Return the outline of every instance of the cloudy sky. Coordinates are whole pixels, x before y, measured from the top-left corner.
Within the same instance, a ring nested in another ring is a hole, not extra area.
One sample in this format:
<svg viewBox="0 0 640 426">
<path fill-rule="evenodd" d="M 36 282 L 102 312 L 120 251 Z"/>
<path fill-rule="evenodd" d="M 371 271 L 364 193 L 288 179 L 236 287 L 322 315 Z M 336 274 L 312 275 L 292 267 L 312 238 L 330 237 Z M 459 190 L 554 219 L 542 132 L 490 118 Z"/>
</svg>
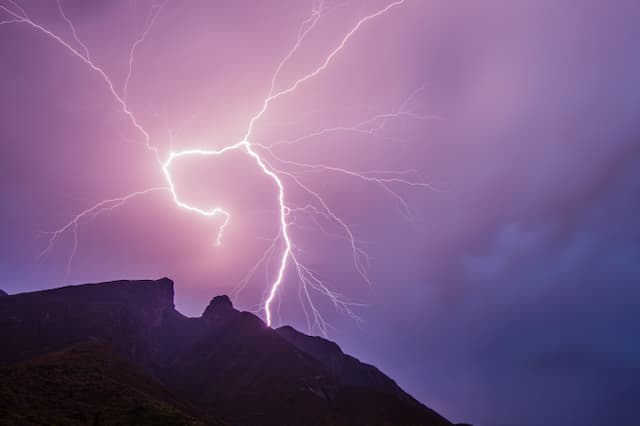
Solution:
<svg viewBox="0 0 640 426">
<path fill-rule="evenodd" d="M 307 283 L 311 301 L 326 323 L 328 336 L 350 353 L 381 368 L 420 400 L 452 420 L 481 426 L 604 425 L 633 421 L 640 392 L 640 228 L 640 52 L 640 3 L 635 1 L 573 0 L 408 0 L 363 23 L 322 72 L 272 102 L 254 126 L 250 140 L 283 182 L 290 234 L 297 260 L 351 307 L 358 320 L 333 306 L 331 299 Z M 175 205 L 160 165 L 173 152 L 189 149 L 217 150 L 241 141 L 269 93 L 274 72 L 302 34 L 307 34 L 275 80 L 276 93 L 317 69 L 361 19 L 386 8 L 393 0 L 259 1 L 210 2 L 80 1 L 49 2 L 0 0 L 0 197 L 0 287 L 10 294 L 76 283 L 169 276 L 175 281 L 177 309 L 197 317 L 214 294 L 233 293 L 279 234 L 278 188 L 245 151 L 181 159 L 170 168 L 178 196 L 190 205 L 205 209 L 222 206 L 232 215 L 219 246 L 214 245 L 223 217 L 205 217 Z M 320 334 L 305 292 L 290 261 L 273 305 L 274 325 L 288 324 Z M 284 249 L 281 238 L 241 292 L 235 292 L 237 306 L 264 316 L 264 302 Z M 108 203 L 73 223 L 75 216 L 103 201 L 150 189 L 161 188 L 120 203 Z M 340 221 L 351 231 L 370 284 L 357 272 L 349 237 Z M 51 232 L 69 225 L 48 250 Z"/>
</svg>

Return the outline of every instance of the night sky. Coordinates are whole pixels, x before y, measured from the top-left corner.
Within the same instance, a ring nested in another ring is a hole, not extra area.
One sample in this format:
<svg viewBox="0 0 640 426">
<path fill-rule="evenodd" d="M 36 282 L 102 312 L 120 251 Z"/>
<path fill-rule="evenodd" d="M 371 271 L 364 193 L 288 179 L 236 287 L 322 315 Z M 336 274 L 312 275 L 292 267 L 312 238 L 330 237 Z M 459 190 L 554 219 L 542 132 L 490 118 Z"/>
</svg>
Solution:
<svg viewBox="0 0 640 426">
<path fill-rule="evenodd" d="M 410 393 L 451 420 L 482 426 L 634 424 L 640 392 L 640 105 L 640 3 L 634 0 L 533 0 L 511 1 L 408 0 L 363 24 L 324 71 L 272 103 L 256 124 L 250 141 L 270 147 L 278 158 L 431 184 L 430 188 L 391 182 L 387 186 L 333 170 L 294 166 L 271 157 L 271 163 L 282 171 L 287 205 L 298 209 L 288 217 L 296 254 L 332 291 L 351 303 L 356 319 L 335 308 L 328 297 L 311 288 L 312 301 L 328 325 L 327 334 L 347 352 L 382 369 Z M 279 230 L 277 188 L 245 153 L 192 158 L 175 165 L 176 190 L 192 204 L 209 208 L 222 204 L 232 216 L 219 247 L 214 244 L 222 217 L 207 218 L 180 208 L 163 189 L 131 199 L 119 207 L 79 219 L 77 249 L 67 272 L 74 245 L 73 224 L 45 254 L 51 233 L 100 201 L 167 184 L 160 165 L 99 74 L 53 38 L 8 14 L 6 8 L 48 29 L 86 57 L 55 1 L 0 0 L 0 288 L 11 294 L 86 282 L 168 277 L 175 281 L 177 310 L 198 317 L 213 296 L 232 292 L 268 248 Z M 295 43 L 318 1 L 106 1 L 64 0 L 63 9 L 89 53 L 123 99 L 134 44 L 126 103 L 164 160 L 173 150 L 219 149 L 243 140 L 250 120 L 262 107 L 276 69 Z M 360 19 L 388 6 L 393 0 L 325 0 L 319 20 L 275 81 L 280 91 L 318 67 Z M 322 331 L 304 318 L 311 310 L 290 261 L 273 307 L 275 325 L 289 324 L 314 334 Z M 237 307 L 264 316 L 264 302 L 283 247 L 279 240 L 272 255 L 235 298 Z M 348 237 L 296 180 L 313 190 L 352 232 L 360 248 L 368 254 L 370 286 L 356 271 Z M 364 131 L 344 130 L 365 121 Z M 368 121 L 382 113 L 398 116 Z"/>
</svg>

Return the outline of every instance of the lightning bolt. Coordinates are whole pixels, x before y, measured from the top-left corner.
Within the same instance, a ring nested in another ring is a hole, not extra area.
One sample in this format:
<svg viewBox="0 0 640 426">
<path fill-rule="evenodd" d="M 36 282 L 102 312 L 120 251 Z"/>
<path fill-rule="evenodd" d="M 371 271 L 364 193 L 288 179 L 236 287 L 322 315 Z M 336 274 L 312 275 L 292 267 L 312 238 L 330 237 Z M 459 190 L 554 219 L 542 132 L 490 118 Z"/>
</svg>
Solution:
<svg viewBox="0 0 640 426">
<path fill-rule="evenodd" d="M 105 71 L 90 59 L 67 42 L 58 35 L 32 20 L 25 14 L 21 14 L 10 9 L 4 6 L 0 5 L 0 9 L 10 15 L 14 23 L 22 23 L 27 25 L 49 37 L 58 43 L 73 55 L 79 59 L 92 70 L 100 76 L 106 84 L 111 94 L 120 107 L 122 112 L 126 115 L 134 127 L 143 137 L 145 146 L 155 154 L 157 162 L 161 164 L 161 158 L 158 149 L 150 143 L 150 137 L 148 133 L 138 121 L 129 108 L 125 100 L 117 91 L 113 83 Z M 70 22 L 67 17 L 65 21 Z"/>
<path fill-rule="evenodd" d="M 58 11 L 62 17 L 69 27 L 71 31 L 75 41 L 81 48 L 82 46 L 84 56 L 90 61 L 91 61 L 90 53 L 88 48 L 83 42 L 80 38 L 77 30 L 71 19 L 67 16 L 64 10 L 63 4 L 63 0 L 57 0 Z"/>
<path fill-rule="evenodd" d="M 269 264 L 279 244 L 282 246 L 274 276 L 267 290 L 262 308 L 268 326 L 272 325 L 272 306 L 285 277 L 288 265 L 292 266 L 300 284 L 298 294 L 310 329 L 314 328 L 326 336 L 329 326 L 314 303 L 311 291 L 326 296 L 335 308 L 358 320 L 352 308 L 364 305 L 346 299 L 340 294 L 331 290 L 319 272 L 306 265 L 301 258 L 302 252 L 293 242 L 291 228 L 299 225 L 296 220 L 297 215 L 307 215 L 326 235 L 342 239 L 350 245 L 355 270 L 367 284 L 372 285 L 366 271 L 369 258 L 347 223 L 333 210 L 320 193 L 303 181 L 304 174 L 313 173 L 335 173 L 378 186 L 398 202 L 407 218 L 411 217 L 409 206 L 394 188 L 399 185 L 417 189 L 434 189 L 433 185 L 414 178 L 418 173 L 414 170 L 389 171 L 385 170 L 358 171 L 337 165 L 299 162 L 285 159 L 275 150 L 294 144 L 311 141 L 318 136 L 341 132 L 365 134 L 391 141 L 398 141 L 381 133 L 387 121 L 402 119 L 424 120 L 439 118 L 410 111 L 408 106 L 422 87 L 410 95 L 396 111 L 378 114 L 355 125 L 328 128 L 294 139 L 266 145 L 253 142 L 254 128 L 268 111 L 271 104 L 280 98 L 293 93 L 302 85 L 325 71 L 340 53 L 347 48 L 349 42 L 366 24 L 404 4 L 406 0 L 397 0 L 374 12 L 359 19 L 316 68 L 281 89 L 277 89 L 279 76 L 286 65 L 296 54 L 327 11 L 324 0 L 314 0 L 310 15 L 300 24 L 295 42 L 277 66 L 270 80 L 270 89 L 257 112 L 249 119 L 245 134 L 241 141 L 216 150 L 196 148 L 170 152 L 164 159 L 157 147 L 151 144 L 151 138 L 127 104 L 129 87 L 134 68 L 135 52 L 146 40 L 166 3 L 155 4 L 151 9 L 143 31 L 130 47 L 128 65 L 123 88 L 118 90 L 102 67 L 93 60 L 87 47 L 82 41 L 72 21 L 64 12 L 62 0 L 57 0 L 59 13 L 70 29 L 77 47 L 29 17 L 24 9 L 11 0 L 12 7 L 0 5 L 0 10 L 8 14 L 8 19 L 0 20 L 0 24 L 24 24 L 50 38 L 100 76 L 120 109 L 140 135 L 146 148 L 153 153 L 165 179 L 164 185 L 101 201 L 82 211 L 58 229 L 50 233 L 49 243 L 40 256 L 47 254 L 66 231 L 73 233 L 73 246 L 67 265 L 67 276 L 78 247 L 78 228 L 84 221 L 121 206 L 134 198 L 158 192 L 168 193 L 177 207 L 207 217 L 221 216 L 223 220 L 215 240 L 215 244 L 221 244 L 225 228 L 231 219 L 231 214 L 221 206 L 205 209 L 186 202 L 177 191 L 172 173 L 174 163 L 188 158 L 222 156 L 232 151 L 239 151 L 250 157 L 265 176 L 271 180 L 277 189 L 279 231 L 263 255 L 241 281 L 235 291 L 236 295 L 244 288 L 260 266 Z M 295 186 L 310 197 L 311 202 L 303 206 L 295 206 L 288 203 L 285 190 L 285 181 Z M 334 230 L 325 229 L 325 224 L 329 224 Z"/>
<path fill-rule="evenodd" d="M 169 187 L 153 187 L 144 190 L 138 191 L 119 197 L 103 200 L 84 210 L 77 214 L 68 222 L 58 229 L 50 233 L 50 238 L 47 247 L 41 252 L 39 257 L 45 256 L 54 246 L 57 240 L 68 230 L 72 230 L 74 238 L 74 242 L 71 254 L 67 263 L 67 277 L 70 271 L 72 262 L 77 250 L 78 241 L 78 237 L 77 233 L 79 224 L 83 219 L 94 218 L 100 214 L 107 211 L 111 211 L 123 205 L 127 202 L 134 198 L 160 191 L 168 191 Z"/>
<path fill-rule="evenodd" d="M 159 4 L 154 4 L 150 10 L 146 25 L 144 30 L 140 36 L 132 45 L 129 54 L 128 71 L 125 79 L 123 91 L 123 97 L 126 101 L 128 95 L 129 84 L 132 76 L 135 56 L 136 51 L 140 45 L 144 42 L 151 31 L 159 15 L 166 4 L 166 2 Z M 73 23 L 69 25 L 73 27 Z M 87 56 L 88 58 L 88 51 Z"/>
</svg>

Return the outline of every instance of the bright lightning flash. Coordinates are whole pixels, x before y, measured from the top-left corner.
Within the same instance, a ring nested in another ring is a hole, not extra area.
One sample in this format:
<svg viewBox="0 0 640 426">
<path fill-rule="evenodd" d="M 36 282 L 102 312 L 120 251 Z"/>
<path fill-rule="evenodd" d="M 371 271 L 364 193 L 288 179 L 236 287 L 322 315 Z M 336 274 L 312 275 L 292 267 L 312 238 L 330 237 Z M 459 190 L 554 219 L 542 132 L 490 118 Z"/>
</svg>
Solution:
<svg viewBox="0 0 640 426">
<path fill-rule="evenodd" d="M 291 227 L 296 226 L 297 215 L 308 215 L 324 233 L 347 241 L 352 251 L 354 268 L 366 283 L 371 283 L 365 272 L 369 259 L 346 222 L 337 215 L 319 193 L 301 181 L 300 173 L 323 172 L 336 173 L 377 185 L 398 201 L 404 215 L 411 220 L 409 207 L 398 192 L 393 189 L 395 185 L 432 189 L 430 184 L 409 178 L 417 174 L 416 170 L 390 171 L 386 170 L 356 171 L 332 165 L 303 163 L 286 160 L 275 150 L 289 145 L 310 141 L 319 136 L 332 133 L 360 133 L 395 141 L 379 133 L 388 120 L 406 118 L 420 120 L 435 118 L 408 111 L 407 106 L 420 89 L 409 96 L 398 110 L 376 115 L 365 121 L 354 125 L 322 129 L 297 139 L 265 145 L 252 142 L 253 127 L 267 112 L 272 102 L 295 91 L 301 85 L 322 73 L 346 47 L 349 41 L 365 24 L 403 4 L 405 0 L 393 1 L 383 8 L 358 20 L 318 67 L 281 90 L 276 90 L 277 80 L 283 67 L 296 53 L 327 10 L 324 0 L 314 0 L 310 16 L 300 25 L 295 43 L 277 67 L 272 77 L 270 90 L 258 112 L 251 117 L 243 140 L 218 150 L 192 149 L 170 152 L 164 161 L 159 151 L 151 142 L 149 134 L 138 121 L 127 103 L 128 88 L 133 70 L 136 49 L 145 41 L 163 8 L 164 3 L 153 5 L 145 29 L 131 47 L 129 54 L 128 71 L 123 89 L 119 92 L 105 71 L 91 59 L 89 49 L 82 41 L 73 23 L 65 13 L 62 0 L 58 0 L 59 13 L 73 34 L 73 44 L 30 18 L 22 7 L 10 0 L 8 6 L 0 5 L 0 10 L 9 16 L 0 20 L 0 24 L 24 24 L 54 40 L 101 77 L 117 104 L 143 138 L 144 144 L 154 155 L 165 177 L 166 185 L 133 192 L 124 196 L 101 201 L 76 215 L 68 222 L 52 233 L 44 254 L 51 250 L 59 237 L 68 230 L 74 235 L 72 250 L 67 265 L 67 276 L 78 245 L 78 226 L 84 219 L 90 219 L 103 212 L 117 208 L 133 198 L 157 192 L 168 192 L 178 207 L 206 217 L 220 216 L 224 219 L 214 242 L 221 244 L 225 227 L 231 219 L 230 213 L 221 207 L 206 209 L 185 202 L 178 194 L 171 171 L 173 165 L 180 160 L 193 157 L 221 156 L 231 151 L 240 151 L 251 157 L 262 172 L 273 181 L 278 191 L 277 199 L 279 208 L 279 232 L 265 253 L 236 288 L 236 294 L 244 288 L 261 264 L 268 264 L 279 244 L 283 246 L 276 273 L 269 286 L 263 306 L 267 324 L 271 327 L 273 320 L 272 306 L 286 274 L 288 265 L 292 265 L 300 283 L 299 295 L 310 330 L 314 328 L 326 336 L 328 325 L 313 302 L 310 290 L 326 296 L 336 308 L 357 319 L 351 308 L 360 304 L 346 300 L 330 289 L 317 272 L 305 265 L 291 235 Z M 310 202 L 302 207 L 288 204 L 285 194 L 285 180 L 296 186 L 310 197 Z M 338 234 L 325 229 L 328 222 L 338 230 Z"/>
</svg>

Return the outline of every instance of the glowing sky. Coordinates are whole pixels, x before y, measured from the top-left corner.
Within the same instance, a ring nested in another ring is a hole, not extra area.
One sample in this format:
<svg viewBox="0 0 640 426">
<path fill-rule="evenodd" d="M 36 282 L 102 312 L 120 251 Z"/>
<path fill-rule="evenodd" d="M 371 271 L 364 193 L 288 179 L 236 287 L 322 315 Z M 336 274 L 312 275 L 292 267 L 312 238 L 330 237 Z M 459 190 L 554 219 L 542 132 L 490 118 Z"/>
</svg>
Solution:
<svg viewBox="0 0 640 426">
<path fill-rule="evenodd" d="M 638 218 L 639 158 L 640 56 L 637 51 L 639 7 L 632 1 L 449 1 L 409 0 L 358 26 L 359 21 L 389 7 L 394 1 L 239 1 L 227 2 L 63 1 L 63 16 L 56 2 L 0 0 L 0 171 L 1 218 L 0 288 L 10 293 L 84 282 L 169 276 L 176 282 L 176 307 L 187 315 L 199 315 L 214 294 L 235 294 L 237 305 L 265 317 L 264 303 L 277 274 L 283 248 L 277 186 L 245 151 L 183 157 L 170 165 L 176 193 L 184 203 L 207 211 L 221 205 L 231 215 L 219 245 L 215 243 L 225 216 L 206 217 L 176 206 L 161 166 L 172 154 L 194 149 L 215 152 L 248 139 L 283 181 L 293 250 L 308 279 L 309 298 L 291 258 L 272 308 L 274 322 L 327 334 L 349 352 L 381 367 L 406 389 L 450 419 L 482 425 L 593 424 L 630 419 L 640 377 L 640 349 L 633 326 L 638 321 L 640 269 Z M 149 192 L 79 221 L 60 235 L 46 255 L 50 234 L 96 203 L 142 191 Z M 69 44 L 86 62 L 44 32 L 15 19 L 6 9 L 28 18 Z M 314 76 L 272 102 L 261 115 L 265 99 L 308 75 Z M 301 43 L 280 70 L 274 85 L 273 75 L 299 39 Z M 325 69 L 313 75 L 356 27 Z M 113 85 L 115 95 L 89 62 L 98 66 Z M 334 305 L 334 295 L 354 305 Z M 136 120 L 123 112 L 121 99 Z M 315 276 L 325 287 L 314 288 Z"/>
</svg>

